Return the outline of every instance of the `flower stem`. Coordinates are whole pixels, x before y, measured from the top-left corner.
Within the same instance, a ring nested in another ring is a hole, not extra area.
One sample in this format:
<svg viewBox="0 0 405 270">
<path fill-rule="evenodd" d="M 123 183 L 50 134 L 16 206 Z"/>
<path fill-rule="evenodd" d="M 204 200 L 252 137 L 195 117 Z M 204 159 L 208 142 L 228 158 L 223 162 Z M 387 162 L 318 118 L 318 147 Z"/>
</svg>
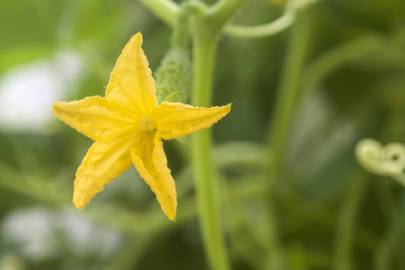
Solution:
<svg viewBox="0 0 405 270">
<path fill-rule="evenodd" d="M 308 45 L 310 29 L 310 15 L 307 11 L 298 13 L 295 23 L 292 27 L 280 85 L 276 102 L 276 106 L 274 114 L 271 120 L 271 129 L 269 133 L 269 176 L 266 180 L 267 182 L 266 196 L 268 200 L 268 213 L 269 239 L 268 244 L 269 256 L 268 269 L 272 269 L 277 270 L 282 269 L 283 252 L 280 245 L 275 221 L 274 196 L 274 186 L 275 182 L 280 176 L 285 151 L 288 141 L 288 136 L 298 101 L 300 86 L 300 78 Z"/>
<path fill-rule="evenodd" d="M 192 154 L 196 186 L 198 210 L 202 235 L 208 258 L 211 268 L 217 270 L 230 270 L 223 237 L 221 230 L 219 214 L 219 203 L 217 195 L 217 183 L 212 162 L 211 151 L 212 146 L 210 129 L 199 132 L 193 136 L 192 147 Z M 210 106 L 211 102 L 212 91 L 213 73 L 217 48 L 217 39 L 200 38 L 196 37 L 194 40 L 193 54 L 194 58 L 193 68 L 194 72 L 192 100 L 193 104 L 197 106 Z"/>
<path fill-rule="evenodd" d="M 234 13 L 235 13 L 246 0 L 222 0 L 210 7 L 198 1 L 191 1 L 184 7 L 192 14 L 189 21 L 193 44 L 193 82 L 192 103 L 196 106 L 211 106 L 212 90 L 214 70 L 219 37 L 223 26 Z M 196 187 L 198 212 L 201 232 L 206 252 L 211 269 L 218 270 L 226 270 L 230 269 L 230 265 L 225 246 L 224 239 L 221 227 L 220 213 L 220 205 L 219 196 L 217 196 L 218 186 L 212 159 L 212 139 L 211 130 L 204 130 L 194 135 L 192 142 L 192 150 L 193 168 Z"/>
</svg>

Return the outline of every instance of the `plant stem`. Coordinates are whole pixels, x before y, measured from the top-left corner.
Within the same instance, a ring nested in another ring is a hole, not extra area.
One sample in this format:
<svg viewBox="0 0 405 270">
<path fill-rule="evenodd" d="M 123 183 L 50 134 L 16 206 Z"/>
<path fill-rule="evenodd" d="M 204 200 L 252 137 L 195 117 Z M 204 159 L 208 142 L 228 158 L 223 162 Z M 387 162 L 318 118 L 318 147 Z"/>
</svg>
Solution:
<svg viewBox="0 0 405 270">
<path fill-rule="evenodd" d="M 242 38 L 261 38 L 270 36 L 281 32 L 289 27 L 294 21 L 295 13 L 291 11 L 287 11 L 284 15 L 272 22 L 260 25 L 252 26 L 246 26 L 236 25 L 230 24 L 226 26 L 224 30 L 226 34 Z"/>
<path fill-rule="evenodd" d="M 405 207 L 405 198 L 403 197 L 400 199 L 402 200 L 401 205 L 397 211 L 396 215 L 393 217 L 393 221 L 389 226 L 386 233 L 378 247 L 375 254 L 374 261 L 374 265 L 375 269 L 380 270 L 386 270 L 393 269 L 392 264 L 393 264 L 392 260 L 398 251 L 399 249 L 397 248 L 402 238 L 405 233 L 405 217 L 403 214 Z"/>
<path fill-rule="evenodd" d="M 312 4 L 316 3 L 319 0 L 302 0 L 300 1 L 291 1 L 286 5 L 286 9 L 283 15 L 274 21 L 267 23 L 258 25 L 250 26 L 246 26 L 230 24 L 227 25 L 224 30 L 225 33 L 236 37 L 243 38 L 262 38 L 274 35 L 288 28 L 294 22 L 296 14 L 306 8 Z"/>
<path fill-rule="evenodd" d="M 156 16 L 160 18 L 168 24 L 172 26 L 174 26 L 176 22 L 176 19 L 179 8 L 177 4 L 176 4 L 170 0 L 140 0 L 143 4 L 144 5 L 150 9 Z"/>
<path fill-rule="evenodd" d="M 212 162 L 211 151 L 212 146 L 210 130 L 204 130 L 194 135 L 192 143 L 192 152 L 196 186 L 198 210 L 203 239 L 206 248 L 206 252 L 212 269 L 221 270 L 225 270 L 229 269 L 229 265 L 226 252 L 220 224 L 219 211 L 219 204 L 217 196 L 217 183 Z M 211 102 L 211 92 L 215 59 L 217 48 L 217 41 L 202 38 L 195 41 L 193 54 L 194 56 L 194 75 L 192 101 L 195 106 L 210 106 Z"/>
<path fill-rule="evenodd" d="M 335 260 L 334 262 L 336 270 L 348 270 L 352 269 L 350 254 L 351 254 L 351 248 L 353 241 L 353 235 L 356 223 L 356 217 L 358 213 L 360 206 L 361 201 L 366 190 L 367 185 L 367 176 L 363 173 L 355 174 L 355 175 L 351 180 L 351 184 L 345 199 L 342 201 L 344 202 L 340 211 L 338 220 L 337 227 L 335 250 Z"/>
<path fill-rule="evenodd" d="M 246 0 L 222 0 L 209 8 L 201 2 L 196 1 L 190 2 L 184 8 L 188 9 L 192 14 L 189 20 L 193 43 L 193 82 L 192 103 L 196 106 L 211 106 L 212 90 L 215 62 L 218 44 L 219 36 L 223 26 Z M 211 130 L 204 130 L 194 135 L 192 142 L 192 153 L 194 176 L 196 184 L 197 202 L 201 233 L 211 269 L 218 270 L 226 270 L 230 269 L 230 265 L 227 254 L 221 227 L 220 213 L 220 203 L 217 195 L 218 189 L 218 185 L 212 158 L 212 139 Z"/>
<path fill-rule="evenodd" d="M 306 93 L 306 95 L 312 94 L 315 90 L 321 89 L 316 87 L 320 82 L 337 69 L 351 61 L 370 55 L 374 53 L 379 53 L 379 49 L 386 46 L 382 38 L 374 34 L 368 34 L 347 42 L 342 45 L 338 45 L 323 54 L 312 62 L 305 71 L 302 77 L 302 83 L 303 89 Z"/>
<path fill-rule="evenodd" d="M 267 182 L 266 196 L 268 200 L 269 230 L 269 241 L 268 245 L 269 253 L 269 264 L 268 268 L 277 270 L 282 269 L 283 252 L 280 246 L 275 222 L 274 199 L 274 186 L 275 182 L 280 176 L 283 160 L 288 141 L 288 136 L 298 101 L 300 81 L 299 79 L 301 74 L 308 45 L 310 29 L 310 14 L 307 12 L 299 12 L 295 22 L 291 30 L 290 37 L 281 80 L 277 98 L 275 111 L 271 123 L 271 127 L 268 139 L 269 143 L 269 176 Z"/>
<path fill-rule="evenodd" d="M 219 33 L 224 25 L 235 13 L 238 9 L 242 7 L 246 0 L 219 0 L 215 5 L 211 6 L 208 12 L 211 17 L 210 21 L 209 22 L 211 28 L 215 29 L 215 31 Z"/>
</svg>

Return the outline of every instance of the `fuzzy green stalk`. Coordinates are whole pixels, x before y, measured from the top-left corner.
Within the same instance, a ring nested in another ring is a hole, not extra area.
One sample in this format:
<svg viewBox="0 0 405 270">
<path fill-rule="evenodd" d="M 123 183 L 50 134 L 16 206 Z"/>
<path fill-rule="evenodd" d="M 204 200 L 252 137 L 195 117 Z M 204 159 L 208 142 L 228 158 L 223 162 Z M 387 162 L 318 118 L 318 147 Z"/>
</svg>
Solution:
<svg viewBox="0 0 405 270">
<path fill-rule="evenodd" d="M 203 240 L 210 265 L 212 269 L 219 270 L 226 270 L 230 269 L 221 228 L 221 224 L 219 211 L 220 205 L 217 194 L 218 187 L 211 154 L 212 152 L 212 141 L 211 130 L 204 130 L 194 135 L 192 142 L 192 155 L 197 197 L 197 201 L 200 224 Z M 216 39 L 197 38 L 194 39 L 193 58 L 193 67 L 194 73 L 193 82 L 192 103 L 196 106 L 211 106 L 213 74 L 217 47 L 217 43 Z"/>
<path fill-rule="evenodd" d="M 221 0 L 214 5 L 209 7 L 198 1 L 192 1 L 184 7 L 188 9 L 191 13 L 190 20 L 190 29 L 192 34 L 193 50 L 193 87 L 191 100 L 194 106 L 199 106 L 210 107 L 212 100 L 212 93 L 214 70 L 219 38 L 223 26 L 229 19 L 241 6 L 245 0 Z M 218 194 L 218 184 L 212 157 L 212 137 L 211 130 L 204 130 L 194 135 L 192 139 L 192 154 L 193 166 L 197 197 L 197 203 L 200 226 L 205 249 L 211 269 L 216 270 L 226 270 L 231 269 L 225 246 L 224 238 L 221 226 L 220 211 L 220 202 Z"/>
<path fill-rule="evenodd" d="M 269 254 L 268 259 L 268 269 L 275 270 L 283 269 L 283 251 L 280 243 L 278 230 L 275 221 L 276 217 L 274 203 L 274 189 L 275 182 L 279 179 L 285 152 L 288 142 L 288 135 L 291 127 L 298 101 L 300 86 L 300 77 L 302 72 L 309 39 L 310 29 L 310 14 L 306 9 L 297 14 L 296 20 L 291 30 L 287 51 L 277 98 L 275 110 L 271 122 L 271 127 L 268 138 L 269 150 L 269 166 L 267 182 L 266 195 L 268 202 L 268 219 L 269 229 L 268 250 Z"/>
</svg>

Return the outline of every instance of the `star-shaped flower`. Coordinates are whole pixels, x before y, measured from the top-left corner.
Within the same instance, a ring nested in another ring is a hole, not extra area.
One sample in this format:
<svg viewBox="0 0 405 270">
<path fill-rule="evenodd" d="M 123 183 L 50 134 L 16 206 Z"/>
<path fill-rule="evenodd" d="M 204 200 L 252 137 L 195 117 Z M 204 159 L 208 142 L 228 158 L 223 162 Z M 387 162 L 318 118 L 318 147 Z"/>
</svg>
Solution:
<svg viewBox="0 0 405 270">
<path fill-rule="evenodd" d="M 164 102 L 158 104 L 156 100 L 155 83 L 148 65 L 148 61 L 141 47 L 142 43 L 142 35 L 138 32 L 129 41 L 118 58 L 105 93 L 105 97 L 97 96 L 87 97 L 79 101 L 65 102 L 55 102 L 53 106 L 53 112 L 62 121 L 94 141 L 93 145 L 89 149 L 77 171 L 74 186 L 73 202 L 76 207 L 81 209 L 85 207 L 95 195 L 103 190 L 104 186 L 124 172 L 133 164 L 139 173 L 155 194 L 158 201 L 163 211 L 170 220 L 175 220 L 177 203 L 175 184 L 168 167 L 162 141 L 181 137 L 201 129 L 209 127 L 226 115 L 230 110 L 230 105 L 220 107 L 200 108 L 180 103 Z"/>
</svg>

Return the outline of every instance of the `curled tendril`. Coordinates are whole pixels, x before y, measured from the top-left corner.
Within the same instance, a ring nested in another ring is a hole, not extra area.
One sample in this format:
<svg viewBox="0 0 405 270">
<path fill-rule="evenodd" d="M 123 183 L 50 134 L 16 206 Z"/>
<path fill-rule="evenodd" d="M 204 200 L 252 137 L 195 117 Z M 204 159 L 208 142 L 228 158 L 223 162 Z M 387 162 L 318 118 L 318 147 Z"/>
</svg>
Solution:
<svg viewBox="0 0 405 270">
<path fill-rule="evenodd" d="M 274 35 L 283 31 L 287 28 L 294 23 L 297 12 L 312 5 L 322 0 L 291 0 L 286 2 L 286 6 L 284 14 L 280 17 L 274 21 L 264 24 L 251 26 L 237 25 L 231 23 L 226 26 L 224 30 L 226 34 L 232 35 L 237 37 L 246 38 L 260 38 L 269 36 Z"/>
<path fill-rule="evenodd" d="M 370 139 L 364 139 L 359 142 L 356 147 L 356 157 L 360 164 L 367 170 L 375 174 L 383 176 L 387 176 L 392 178 L 404 185 L 405 185 L 405 145 L 398 143 L 390 143 L 384 146 L 376 140 Z"/>
</svg>

